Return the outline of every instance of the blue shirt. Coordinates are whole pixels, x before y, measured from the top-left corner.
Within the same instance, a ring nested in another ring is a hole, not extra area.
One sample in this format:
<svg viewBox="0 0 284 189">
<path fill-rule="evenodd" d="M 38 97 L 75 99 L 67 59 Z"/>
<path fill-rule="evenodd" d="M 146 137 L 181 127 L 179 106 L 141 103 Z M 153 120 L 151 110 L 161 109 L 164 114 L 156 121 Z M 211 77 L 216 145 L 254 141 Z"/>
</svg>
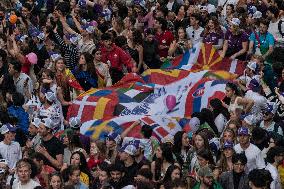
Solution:
<svg viewBox="0 0 284 189">
<path fill-rule="evenodd" d="M 275 42 L 274 38 L 272 34 L 268 32 L 265 34 L 260 34 L 260 32 L 256 32 L 256 33 L 259 37 L 259 41 L 257 38 L 255 34 L 255 32 L 252 32 L 249 38 L 249 41 L 253 41 L 254 45 L 254 52 L 259 45 L 260 45 L 260 49 L 262 55 L 266 53 L 268 50 L 270 46 L 274 46 Z M 260 41 L 260 44 L 259 43 Z"/>
</svg>

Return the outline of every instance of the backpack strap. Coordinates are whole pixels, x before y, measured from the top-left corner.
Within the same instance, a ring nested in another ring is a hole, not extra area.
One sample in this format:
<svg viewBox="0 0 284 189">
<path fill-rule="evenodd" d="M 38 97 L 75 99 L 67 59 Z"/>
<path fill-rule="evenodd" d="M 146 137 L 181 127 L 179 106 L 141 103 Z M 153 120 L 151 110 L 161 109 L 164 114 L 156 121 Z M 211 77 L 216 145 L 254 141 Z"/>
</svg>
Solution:
<svg viewBox="0 0 284 189">
<path fill-rule="evenodd" d="M 281 36 L 284 37 L 284 33 L 282 31 L 281 26 L 283 22 L 283 20 L 279 20 L 278 25 L 278 29 Z"/>
<path fill-rule="evenodd" d="M 15 179 L 15 174 L 13 174 L 11 178 L 10 183 L 11 189 L 13 185 L 16 178 Z"/>
</svg>

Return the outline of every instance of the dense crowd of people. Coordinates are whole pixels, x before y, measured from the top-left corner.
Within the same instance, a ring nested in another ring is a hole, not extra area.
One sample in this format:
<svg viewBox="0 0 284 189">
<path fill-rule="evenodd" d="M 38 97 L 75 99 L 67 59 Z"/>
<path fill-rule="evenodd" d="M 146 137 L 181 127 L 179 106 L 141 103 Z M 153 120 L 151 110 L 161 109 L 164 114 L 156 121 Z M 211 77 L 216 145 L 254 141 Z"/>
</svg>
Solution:
<svg viewBox="0 0 284 189">
<path fill-rule="evenodd" d="M 70 188 L 81 189 L 135 189 L 222 189 L 259 189 L 281 189 L 284 184 L 284 142 L 283 138 L 284 118 L 284 2 L 280 0 L 151 0 L 127 0 L 123 1 L 105 0 L 0 0 L 0 109 L 1 132 L 0 153 L 0 188 L 23 189 L 66 189 Z M 109 87 L 118 82 L 127 72 L 140 74 L 147 69 L 159 69 L 165 60 L 171 60 L 201 43 L 212 44 L 219 52 L 220 56 L 247 61 L 247 65 L 242 75 L 226 85 L 226 97 L 222 99 L 211 99 L 208 107 L 192 114 L 189 124 L 191 128 L 191 132 L 179 131 L 173 136 L 159 141 L 152 135 L 152 128 L 138 120 L 121 133 L 109 132 L 104 140 L 94 140 L 80 133 L 81 120 L 77 117 L 67 118 L 68 108 L 76 96 L 93 88 Z M 140 124 L 142 138 L 128 137 L 128 132 Z"/>
</svg>

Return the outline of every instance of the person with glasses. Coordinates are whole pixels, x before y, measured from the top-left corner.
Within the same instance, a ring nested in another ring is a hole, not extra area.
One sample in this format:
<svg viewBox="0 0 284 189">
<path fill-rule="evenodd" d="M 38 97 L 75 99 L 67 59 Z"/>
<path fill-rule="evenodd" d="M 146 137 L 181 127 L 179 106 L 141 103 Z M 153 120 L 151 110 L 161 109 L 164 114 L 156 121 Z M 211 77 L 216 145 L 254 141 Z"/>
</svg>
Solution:
<svg viewBox="0 0 284 189">
<path fill-rule="evenodd" d="M 197 43 L 202 41 L 201 33 L 203 32 L 204 28 L 203 29 L 200 25 L 201 17 L 201 15 L 197 13 L 193 13 L 190 18 L 190 24 L 186 29 L 186 33 L 189 40 L 190 38 L 192 45 L 198 44 Z"/>
<path fill-rule="evenodd" d="M 261 152 L 259 148 L 250 142 L 250 139 L 251 135 L 249 129 L 245 127 L 242 127 L 238 129 L 238 134 L 239 144 L 236 144 L 234 147 L 235 152 L 238 153 L 245 153 L 247 160 L 246 173 L 256 168 L 261 169 L 265 168 L 265 163 Z"/>
<path fill-rule="evenodd" d="M 233 168 L 231 171 L 223 172 L 220 177 L 220 183 L 223 188 L 224 189 L 233 189 L 231 188 L 238 189 L 248 189 L 249 187 L 248 180 L 248 176 L 245 172 L 245 167 L 247 163 L 247 159 L 245 155 L 246 154 L 240 153 L 242 154 L 234 154 L 232 157 Z"/>
<path fill-rule="evenodd" d="M 273 119 L 275 115 L 277 110 L 277 106 L 276 103 L 270 102 L 266 104 L 266 107 L 264 111 L 263 112 L 263 120 L 260 124 L 260 127 L 268 131 L 269 132 L 273 132 L 278 134 L 282 136 L 283 136 L 283 131 L 280 125 L 276 123 Z"/>
</svg>

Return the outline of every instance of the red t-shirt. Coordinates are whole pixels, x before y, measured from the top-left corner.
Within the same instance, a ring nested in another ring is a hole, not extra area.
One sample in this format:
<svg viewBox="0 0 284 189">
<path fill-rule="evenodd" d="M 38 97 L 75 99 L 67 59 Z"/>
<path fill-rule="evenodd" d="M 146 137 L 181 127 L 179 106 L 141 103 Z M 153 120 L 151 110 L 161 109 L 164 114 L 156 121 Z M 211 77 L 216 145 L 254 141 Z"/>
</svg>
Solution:
<svg viewBox="0 0 284 189">
<path fill-rule="evenodd" d="M 164 30 L 164 32 L 160 34 L 156 33 L 155 37 L 158 42 L 159 47 L 161 45 L 166 45 L 168 48 L 162 49 L 160 49 L 158 50 L 160 58 L 161 57 L 167 57 L 168 55 L 168 51 L 169 47 L 172 42 L 174 39 L 174 34 L 173 36 L 172 32 L 166 30 L 165 32 Z"/>
</svg>

